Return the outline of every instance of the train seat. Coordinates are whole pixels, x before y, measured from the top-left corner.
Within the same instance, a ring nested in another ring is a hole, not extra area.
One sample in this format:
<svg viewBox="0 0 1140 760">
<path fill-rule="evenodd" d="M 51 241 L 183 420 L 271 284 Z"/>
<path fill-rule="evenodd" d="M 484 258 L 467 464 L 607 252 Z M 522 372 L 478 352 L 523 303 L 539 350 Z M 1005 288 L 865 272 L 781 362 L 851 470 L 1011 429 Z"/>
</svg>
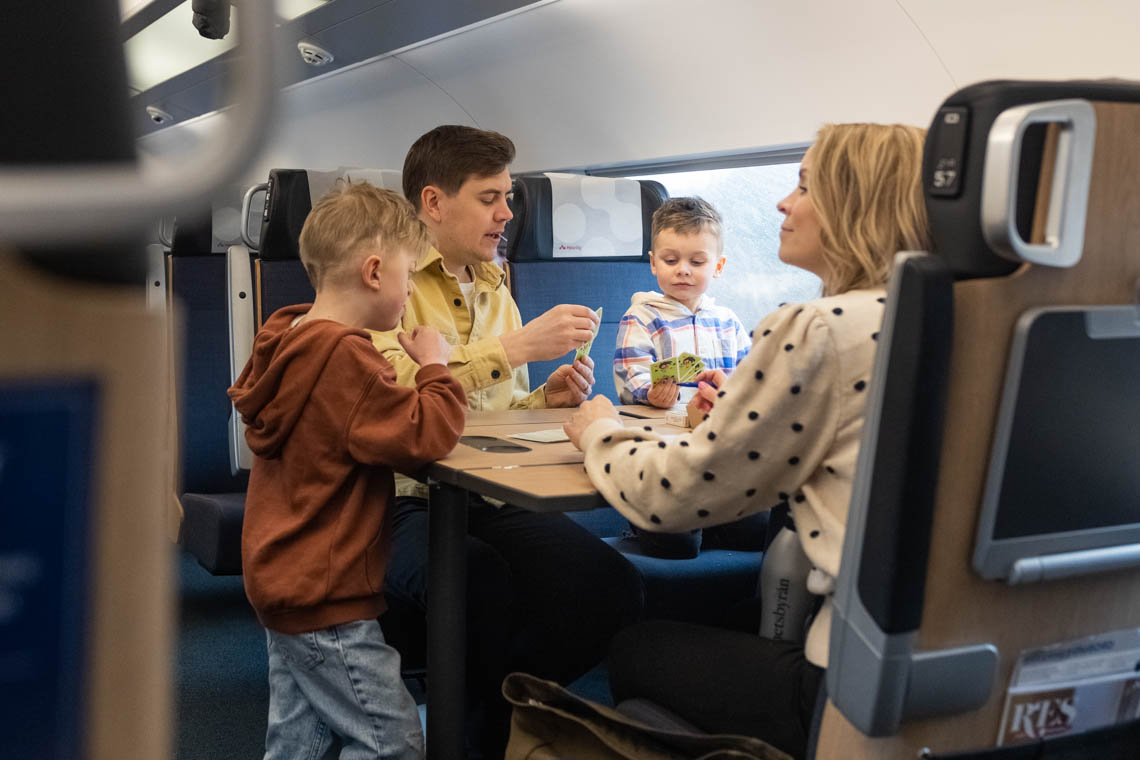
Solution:
<svg viewBox="0 0 1140 760">
<path fill-rule="evenodd" d="M 231 375 L 228 345 L 227 290 L 227 256 L 223 253 L 225 242 L 215 239 L 211 216 L 191 221 L 181 219 L 176 222 L 170 253 L 170 290 L 182 313 L 182 326 L 177 343 L 182 365 L 178 394 L 180 498 L 184 514 L 178 541 L 208 572 L 217 575 L 240 574 L 240 533 L 248 471 L 233 467 L 227 448 L 227 429 L 230 424 L 231 406 L 225 394 Z"/>
<path fill-rule="evenodd" d="M 512 206 L 514 216 L 506 231 L 510 288 L 525 323 L 559 303 L 578 303 L 603 310 L 603 320 L 591 352 L 595 362 L 596 392 L 618 402 L 612 379 L 612 362 L 618 326 L 634 292 L 658 288 L 648 263 L 651 217 L 668 196 L 658 182 L 564 174 L 543 174 L 515 178 Z M 642 554 L 638 540 L 627 535 L 629 525 L 612 507 L 567 514 L 623 553 L 641 571 L 646 583 L 646 616 L 717 624 L 733 605 L 755 595 L 762 553 L 758 544 L 753 551 L 709 549 L 692 559 L 663 559 Z M 529 363 L 532 385 L 540 384 L 556 367 L 573 359 L 572 353 L 554 361 Z"/>
<path fill-rule="evenodd" d="M 258 326 L 278 308 L 288 305 L 313 301 L 315 294 L 299 258 L 299 235 L 313 203 L 331 190 L 337 181 L 369 181 L 375 186 L 401 193 L 401 172 L 396 170 L 342 169 L 328 171 L 275 169 L 270 172 L 260 243 L 255 264 L 255 284 Z"/>
<path fill-rule="evenodd" d="M 619 323 L 634 292 L 659 288 L 648 264 L 651 216 L 669 195 L 659 182 L 551 173 L 517 177 L 514 183 L 513 217 L 505 232 L 510 289 L 525 324 L 557 304 L 575 303 L 603 309 L 602 322 L 590 354 L 595 362 L 595 392 L 619 403 L 612 377 L 612 361 Z M 557 359 L 528 364 L 532 387 L 542 384 L 557 367 L 572 360 L 572 353 Z"/>
<path fill-rule="evenodd" d="M 1062 661 L 1077 640 L 1092 647 L 1115 645 L 1112 633 L 1140 628 L 1140 582 L 1135 454 L 1140 447 L 1140 304 L 1140 192 L 1140 86 L 1132 82 L 1001 82 L 975 84 L 950 96 L 936 114 L 927 138 L 922 175 L 936 252 L 900 254 L 892 274 L 836 594 L 824 711 L 815 758 L 1134 758 L 1139 730 L 1136 704 L 1120 699 L 1117 726 L 1082 735 L 1067 730 L 1091 719 L 1092 704 L 1060 674 L 1035 690 L 1021 683 L 1022 699 L 1057 698 L 1043 739 L 1020 723 L 1006 696 L 1020 656 L 1049 646 Z"/>
</svg>

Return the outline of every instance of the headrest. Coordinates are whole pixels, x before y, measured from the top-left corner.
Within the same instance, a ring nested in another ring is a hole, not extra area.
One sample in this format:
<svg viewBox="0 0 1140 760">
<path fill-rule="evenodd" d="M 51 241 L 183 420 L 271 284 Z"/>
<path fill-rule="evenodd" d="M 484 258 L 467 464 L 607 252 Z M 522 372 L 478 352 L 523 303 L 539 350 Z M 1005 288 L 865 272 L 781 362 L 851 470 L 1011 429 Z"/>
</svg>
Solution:
<svg viewBox="0 0 1140 760">
<path fill-rule="evenodd" d="M 631 260 L 646 258 L 651 245 L 651 222 L 653 214 L 669 195 L 660 183 L 653 181 L 595 177 L 572 174 L 547 173 L 516 178 L 513 187 L 512 209 L 514 216 L 506 231 L 508 260 L 517 261 L 554 259 Z"/>
<path fill-rule="evenodd" d="M 341 168 L 331 171 L 321 171 L 297 169 L 274 169 L 270 171 L 261 228 L 259 257 L 266 260 L 298 259 L 299 255 L 299 235 L 313 204 L 340 182 L 368 182 L 378 187 L 401 193 L 401 172 L 397 170 Z"/>
<path fill-rule="evenodd" d="M 1020 81 L 989 81 L 966 87 L 947 98 L 937 112 L 926 137 L 923 165 L 923 184 L 935 248 L 958 278 L 998 276 L 1012 272 L 1024 260 L 1059 266 L 1071 265 L 1063 248 L 1078 254 L 1083 242 L 1084 216 L 1087 194 L 1095 117 L 1089 124 L 1090 107 L 1075 102 L 1020 119 L 1010 108 L 1061 101 L 1095 101 L 1140 102 L 1140 84 L 1127 82 L 1093 81 L 1040 82 Z M 1059 245 L 1028 246 L 1037 200 L 1037 189 L 1045 143 L 1044 122 L 1063 121 L 1062 138 L 1068 140 L 1068 160 L 1055 168 L 1055 177 L 1066 178 L 1064 201 L 1056 204 L 1059 220 L 1072 219 L 1066 231 L 1057 219 Z M 1020 143 L 1020 157 L 1003 149 Z M 994 186 L 1009 190 L 1009 197 L 1000 197 Z M 990 146 L 997 146 L 988 157 Z"/>
<path fill-rule="evenodd" d="M 212 195 L 209 207 L 196 214 L 183 214 L 174 219 L 173 230 L 170 243 L 171 254 L 175 256 L 197 256 L 224 253 L 229 245 L 241 244 L 241 215 L 242 199 L 245 189 L 241 184 L 220 187 Z"/>
<path fill-rule="evenodd" d="M 176 256 L 209 254 L 214 252 L 214 246 L 212 216 L 210 212 L 196 217 L 180 216 L 174 220 L 174 228 L 171 247 L 171 254 Z"/>
</svg>

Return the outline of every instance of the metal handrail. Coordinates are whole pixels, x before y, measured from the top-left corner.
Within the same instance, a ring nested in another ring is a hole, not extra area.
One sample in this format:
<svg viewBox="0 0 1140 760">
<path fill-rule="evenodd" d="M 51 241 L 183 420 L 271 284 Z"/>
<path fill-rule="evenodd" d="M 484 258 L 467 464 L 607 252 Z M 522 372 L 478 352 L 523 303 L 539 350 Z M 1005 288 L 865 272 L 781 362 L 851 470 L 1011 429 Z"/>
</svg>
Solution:
<svg viewBox="0 0 1140 760">
<path fill-rule="evenodd" d="M 157 234 L 158 242 L 168 250 L 173 249 L 173 244 L 175 220 L 174 217 L 164 216 L 159 221 Z"/>
<path fill-rule="evenodd" d="M 81 242 L 91 243 L 111 241 L 134 229 L 142 230 L 159 216 L 207 206 L 216 188 L 235 182 L 260 151 L 270 124 L 276 94 L 272 37 L 274 28 L 273 2 L 240 2 L 238 6 L 241 50 L 237 57 L 233 132 L 217 137 L 186 162 L 137 166 L 102 167 L 75 165 L 47 168 L 0 168 L 0 239 L 7 243 L 43 246 Z"/>
<path fill-rule="evenodd" d="M 259 251 L 259 243 L 252 240 L 248 233 L 248 224 L 249 214 L 251 210 L 253 196 L 260 192 L 266 192 L 268 188 L 268 183 L 259 183 L 248 188 L 243 197 L 241 207 L 241 228 L 240 233 L 241 239 L 250 251 Z"/>
</svg>

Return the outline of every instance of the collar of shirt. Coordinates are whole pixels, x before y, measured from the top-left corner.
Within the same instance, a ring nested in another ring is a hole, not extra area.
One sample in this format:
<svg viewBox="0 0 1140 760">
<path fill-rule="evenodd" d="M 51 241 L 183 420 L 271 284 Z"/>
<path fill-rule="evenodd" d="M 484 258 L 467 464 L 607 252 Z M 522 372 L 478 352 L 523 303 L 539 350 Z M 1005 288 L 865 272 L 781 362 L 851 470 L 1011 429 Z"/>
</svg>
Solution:
<svg viewBox="0 0 1140 760">
<path fill-rule="evenodd" d="M 475 292 L 492 291 L 501 286 L 505 278 L 505 271 L 492 262 L 481 262 L 472 267 L 475 285 Z M 417 273 L 435 266 L 444 276 L 455 279 L 458 285 L 458 278 L 452 273 L 446 269 L 442 255 L 433 245 L 424 257 L 422 257 L 416 268 Z"/>
</svg>

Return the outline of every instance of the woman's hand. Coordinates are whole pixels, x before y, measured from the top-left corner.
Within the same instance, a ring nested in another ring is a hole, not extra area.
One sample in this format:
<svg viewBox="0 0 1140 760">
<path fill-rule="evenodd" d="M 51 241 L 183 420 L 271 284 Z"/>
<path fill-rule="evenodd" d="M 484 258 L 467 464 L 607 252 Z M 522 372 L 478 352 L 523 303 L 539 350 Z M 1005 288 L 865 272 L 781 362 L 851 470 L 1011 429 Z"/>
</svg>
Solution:
<svg viewBox="0 0 1140 760">
<path fill-rule="evenodd" d="M 579 441 L 584 430 L 595 420 L 603 418 L 612 418 L 620 422 L 620 418 L 612 403 L 605 396 L 597 396 L 582 403 L 579 407 L 564 425 L 563 430 L 575 447 L 580 448 Z"/>
<path fill-rule="evenodd" d="M 695 428 L 711 410 L 715 404 L 718 392 L 725 384 L 727 377 L 722 370 L 705 370 L 698 374 L 695 379 L 697 383 L 697 391 L 687 406 L 687 416 L 691 427 Z"/>
</svg>

